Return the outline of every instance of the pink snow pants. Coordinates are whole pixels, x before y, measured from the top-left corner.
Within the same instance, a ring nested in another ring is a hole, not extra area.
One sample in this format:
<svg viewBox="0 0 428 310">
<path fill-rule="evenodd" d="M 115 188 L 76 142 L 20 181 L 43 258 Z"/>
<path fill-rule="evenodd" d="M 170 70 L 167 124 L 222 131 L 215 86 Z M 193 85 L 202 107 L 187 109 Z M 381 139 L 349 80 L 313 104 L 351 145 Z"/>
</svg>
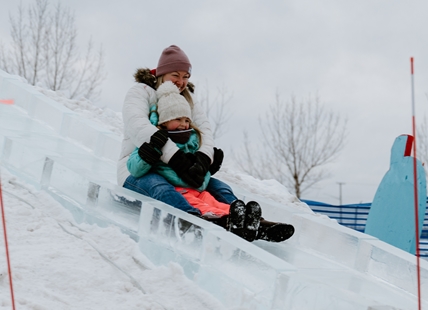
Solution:
<svg viewBox="0 0 428 310">
<path fill-rule="evenodd" d="M 203 215 L 209 212 L 221 216 L 229 214 L 229 210 L 230 206 L 228 204 L 217 201 L 208 191 L 204 191 L 200 192 L 194 189 L 188 188 L 179 187 L 175 187 L 176 190 L 181 193 L 188 202 L 194 207 L 200 210 Z"/>
</svg>

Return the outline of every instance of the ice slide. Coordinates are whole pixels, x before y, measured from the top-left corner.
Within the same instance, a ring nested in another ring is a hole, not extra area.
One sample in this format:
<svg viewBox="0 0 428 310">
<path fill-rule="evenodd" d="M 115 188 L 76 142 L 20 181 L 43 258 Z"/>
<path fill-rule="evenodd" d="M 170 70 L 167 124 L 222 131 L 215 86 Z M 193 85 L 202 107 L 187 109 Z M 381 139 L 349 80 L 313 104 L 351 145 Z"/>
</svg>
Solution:
<svg viewBox="0 0 428 310">
<path fill-rule="evenodd" d="M 265 217 L 291 223 L 296 229 L 296 233 L 290 240 L 277 244 L 260 241 L 249 243 L 215 225 L 179 211 L 167 205 L 119 187 L 115 185 L 116 160 L 120 149 L 120 136 L 82 117 L 45 96 L 19 78 L 0 71 L 0 99 L 14 99 L 15 105 L 0 104 L 0 153 L 1 165 L 19 178 L 50 194 L 72 213 L 77 222 L 95 223 L 101 226 L 116 225 L 137 242 L 143 254 L 158 265 L 173 261 L 180 264 L 188 277 L 223 303 L 226 309 L 294 309 L 298 310 L 334 309 L 361 310 L 418 309 L 416 260 L 414 256 L 368 235 L 346 228 L 327 218 L 298 207 L 301 202 L 295 200 L 285 204 L 251 193 L 248 189 L 231 184 L 238 196 L 245 201 L 256 200 L 262 204 Z M 428 262 L 421 259 L 422 309 L 428 309 Z"/>
</svg>

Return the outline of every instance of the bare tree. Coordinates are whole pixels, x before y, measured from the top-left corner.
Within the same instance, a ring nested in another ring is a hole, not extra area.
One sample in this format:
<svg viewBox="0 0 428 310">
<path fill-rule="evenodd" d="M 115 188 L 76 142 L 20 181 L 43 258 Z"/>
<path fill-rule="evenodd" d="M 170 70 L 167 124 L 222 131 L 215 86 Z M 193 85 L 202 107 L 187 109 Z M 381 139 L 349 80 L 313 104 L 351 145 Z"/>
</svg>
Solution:
<svg viewBox="0 0 428 310">
<path fill-rule="evenodd" d="M 83 97 L 96 100 L 100 93 L 100 85 L 106 77 L 104 66 L 104 55 L 101 46 L 98 52 L 94 51 L 92 39 L 90 39 L 86 52 L 82 57 L 76 44 L 77 36 L 74 13 L 62 6 L 60 2 L 50 11 L 48 0 L 37 0 L 25 10 L 20 4 L 16 17 L 10 15 L 11 33 L 12 42 L 7 50 L 2 42 L 0 46 L 0 65 L 3 70 L 12 74 L 16 74 L 26 78 L 29 83 L 33 85 L 37 84 L 52 90 L 61 90 L 70 98 Z"/>
<path fill-rule="evenodd" d="M 346 119 L 342 119 L 339 114 L 327 111 L 319 102 L 319 97 L 314 98 L 309 97 L 305 100 L 298 103 L 294 96 L 289 102 L 282 103 L 277 93 L 275 103 L 269 108 L 263 121 L 259 119 L 261 130 L 263 134 L 262 142 L 257 145 L 257 150 L 250 148 L 255 144 L 249 142 L 248 134 L 244 134 L 244 148 L 240 156 L 235 153 L 237 165 L 247 173 L 261 179 L 273 178 L 290 189 L 294 189 L 295 194 L 299 199 L 302 193 L 313 185 L 329 176 L 328 170 L 325 169 L 325 165 L 332 162 L 344 146 L 346 135 Z M 264 145 L 262 149 L 259 144 Z"/>
<path fill-rule="evenodd" d="M 38 81 L 40 72 L 44 68 L 45 64 L 43 55 L 44 45 L 47 39 L 47 1 L 37 1 L 36 5 L 29 8 L 26 15 L 21 4 L 18 8 L 18 13 L 16 17 L 9 15 L 11 25 L 11 29 L 10 33 L 12 38 L 12 43 L 10 49 L 10 53 L 6 52 L 2 43 L 1 61 L 1 65 L 4 70 L 11 73 L 20 75 L 28 80 L 33 85 Z"/>
<path fill-rule="evenodd" d="M 232 114 L 230 110 L 230 101 L 232 96 L 224 86 L 217 89 L 217 93 L 212 100 L 208 87 L 206 87 L 199 93 L 199 103 L 203 106 L 212 126 L 213 134 L 214 139 L 220 138 L 227 130 L 226 125 L 230 118 Z"/>
<path fill-rule="evenodd" d="M 77 60 L 76 48 L 76 41 L 77 31 L 74 25 L 74 16 L 69 9 L 63 9 L 60 3 L 58 3 L 53 14 L 49 18 L 50 31 L 49 32 L 49 38 L 46 42 L 45 48 L 46 68 L 45 82 L 49 89 L 55 90 L 59 90 L 63 89 L 64 85 L 70 83 L 70 79 L 75 75 L 73 65 Z M 65 68 L 70 68 L 71 70 L 66 71 Z"/>
</svg>

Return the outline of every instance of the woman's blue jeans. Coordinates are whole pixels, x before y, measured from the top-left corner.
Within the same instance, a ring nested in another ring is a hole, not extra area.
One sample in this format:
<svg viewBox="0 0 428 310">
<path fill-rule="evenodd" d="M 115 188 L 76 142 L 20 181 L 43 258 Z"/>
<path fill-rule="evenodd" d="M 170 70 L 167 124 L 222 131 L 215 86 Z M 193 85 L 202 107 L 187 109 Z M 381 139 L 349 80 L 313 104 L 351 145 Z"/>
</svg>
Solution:
<svg viewBox="0 0 428 310">
<path fill-rule="evenodd" d="M 175 190 L 174 186 L 169 183 L 165 178 L 158 174 L 154 173 L 149 173 L 139 178 L 136 178 L 130 175 L 126 180 L 123 186 L 124 187 L 149 197 L 159 200 L 183 211 L 195 214 L 201 214 L 199 210 L 190 205 L 184 197 L 180 193 Z M 229 204 L 237 199 L 229 185 L 215 178 L 211 178 L 206 190 L 219 201 Z"/>
</svg>

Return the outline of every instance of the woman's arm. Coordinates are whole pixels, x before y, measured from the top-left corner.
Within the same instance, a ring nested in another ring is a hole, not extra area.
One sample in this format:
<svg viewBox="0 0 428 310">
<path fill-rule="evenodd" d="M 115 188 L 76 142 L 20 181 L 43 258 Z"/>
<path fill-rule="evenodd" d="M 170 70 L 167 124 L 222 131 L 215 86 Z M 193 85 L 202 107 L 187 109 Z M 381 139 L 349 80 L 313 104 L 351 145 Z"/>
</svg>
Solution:
<svg viewBox="0 0 428 310">
<path fill-rule="evenodd" d="M 205 113 L 199 103 L 195 102 L 192 113 L 193 118 L 193 122 L 200 131 L 201 131 L 202 139 L 199 151 L 205 154 L 210 158 L 212 163 L 214 152 L 214 140 L 212 132 L 210 123 Z"/>
<path fill-rule="evenodd" d="M 149 118 L 150 106 L 155 105 L 157 101 L 155 90 L 143 83 L 140 83 L 133 86 L 127 93 L 122 110 L 122 114 L 124 125 L 125 134 L 131 141 L 135 147 L 141 146 L 144 142 L 148 142 L 150 138 L 158 129 L 158 128 L 151 124 Z M 177 152 L 178 148 L 170 139 L 168 141 L 162 150 L 163 155 L 161 156 L 161 160 L 166 163 L 167 163 L 172 156 Z"/>
</svg>

